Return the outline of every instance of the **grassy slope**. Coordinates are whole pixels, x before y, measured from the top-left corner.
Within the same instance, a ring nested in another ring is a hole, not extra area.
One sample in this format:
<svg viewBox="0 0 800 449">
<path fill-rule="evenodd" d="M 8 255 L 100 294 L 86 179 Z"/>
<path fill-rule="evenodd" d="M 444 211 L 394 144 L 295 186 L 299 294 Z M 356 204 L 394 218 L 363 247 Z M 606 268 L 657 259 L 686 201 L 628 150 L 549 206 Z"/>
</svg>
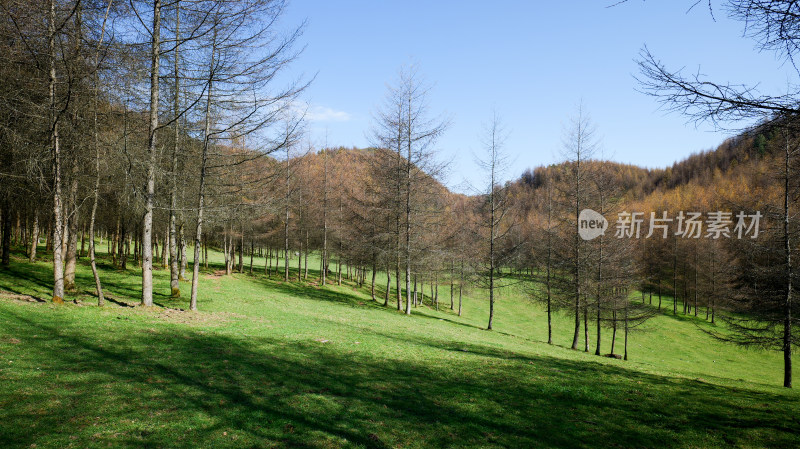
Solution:
<svg viewBox="0 0 800 449">
<path fill-rule="evenodd" d="M 0 298 L 0 447 L 301 447 L 795 447 L 800 445 L 800 394 L 774 386 L 782 380 L 779 354 L 750 351 L 717 343 L 697 329 L 695 320 L 660 315 L 630 339 L 631 361 L 625 362 L 564 349 L 571 339 L 568 317 L 556 317 L 554 347 L 543 343 L 546 335 L 544 314 L 511 289 L 500 294 L 494 332 L 484 331 L 487 306 L 478 291 L 465 299 L 464 316 L 420 307 L 411 318 L 371 302 L 366 292 L 345 284 L 321 290 L 303 283 L 285 283 L 259 275 L 207 276 L 201 281 L 200 313 L 180 312 L 188 300 L 155 295 L 160 307 L 149 310 L 123 306 L 135 302 L 141 287 L 133 269 L 125 273 L 104 266 L 102 274 L 113 303 L 100 310 L 87 292 L 79 296 L 84 306 L 30 303 Z M 10 271 L 0 271 L 0 290 L 47 298 L 50 280 L 47 263 L 28 264 L 16 259 Z M 168 271 L 155 272 L 157 291 L 168 292 Z M 90 269 L 80 266 L 78 284 L 88 289 L 92 285 Z M 440 297 L 449 299 L 448 288 L 440 289 Z"/>
</svg>

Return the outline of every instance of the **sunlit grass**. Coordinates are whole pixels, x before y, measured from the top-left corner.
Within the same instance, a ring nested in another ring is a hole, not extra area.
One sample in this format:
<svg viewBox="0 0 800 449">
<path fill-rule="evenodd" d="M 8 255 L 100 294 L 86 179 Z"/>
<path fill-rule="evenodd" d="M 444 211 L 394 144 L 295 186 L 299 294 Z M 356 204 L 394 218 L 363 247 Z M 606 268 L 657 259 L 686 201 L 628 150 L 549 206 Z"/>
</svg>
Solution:
<svg viewBox="0 0 800 449">
<path fill-rule="evenodd" d="M 182 298 L 170 298 L 168 270 L 155 271 L 156 308 L 126 307 L 138 304 L 141 287 L 136 266 L 122 272 L 102 262 L 101 273 L 110 302 L 102 309 L 95 306 L 91 272 L 82 260 L 78 279 L 79 291 L 67 297 L 80 305 L 25 301 L 25 295 L 46 300 L 50 294 L 50 267 L 46 261 L 29 264 L 18 257 L 0 275 L 0 381 L 0 447 L 460 447 L 796 447 L 800 442 L 800 395 L 780 387 L 782 368 L 780 354 L 746 350 L 717 342 L 697 328 L 711 325 L 693 317 L 671 316 L 671 307 L 629 338 L 630 362 L 594 356 L 595 327 L 590 328 L 590 354 L 571 350 L 571 320 L 565 315 L 554 316 L 554 345 L 546 345 L 546 319 L 541 306 L 528 301 L 519 285 L 500 292 L 493 331 L 485 331 L 489 307 L 482 291 L 474 289 L 465 297 L 463 317 L 449 310 L 449 287 L 440 285 L 440 311 L 431 310 L 428 300 L 408 317 L 383 304 L 383 277 L 378 301 L 370 300 L 368 284 L 359 289 L 352 283 L 316 287 L 318 259 L 309 260 L 311 280 L 283 282 L 281 274 L 269 278 L 263 275 L 263 259 L 257 259 L 253 274 L 220 275 L 221 254 L 212 252 L 212 265 L 200 282 L 199 312 L 187 312 L 188 282 L 182 283 Z M 607 354 L 610 332 L 605 329 L 602 352 Z"/>
</svg>

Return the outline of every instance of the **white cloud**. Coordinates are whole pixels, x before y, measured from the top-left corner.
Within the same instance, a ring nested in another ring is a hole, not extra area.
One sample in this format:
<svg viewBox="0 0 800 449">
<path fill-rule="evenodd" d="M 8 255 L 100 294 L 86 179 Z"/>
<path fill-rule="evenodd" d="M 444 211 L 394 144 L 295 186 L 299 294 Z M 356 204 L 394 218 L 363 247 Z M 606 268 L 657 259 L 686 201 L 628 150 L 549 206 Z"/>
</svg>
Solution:
<svg viewBox="0 0 800 449">
<path fill-rule="evenodd" d="M 351 120 L 352 116 L 348 112 L 336 110 L 335 109 L 323 106 L 301 103 L 296 105 L 296 109 L 300 111 L 300 112 L 305 111 L 305 117 L 307 121 L 324 122 L 345 122 Z"/>
</svg>

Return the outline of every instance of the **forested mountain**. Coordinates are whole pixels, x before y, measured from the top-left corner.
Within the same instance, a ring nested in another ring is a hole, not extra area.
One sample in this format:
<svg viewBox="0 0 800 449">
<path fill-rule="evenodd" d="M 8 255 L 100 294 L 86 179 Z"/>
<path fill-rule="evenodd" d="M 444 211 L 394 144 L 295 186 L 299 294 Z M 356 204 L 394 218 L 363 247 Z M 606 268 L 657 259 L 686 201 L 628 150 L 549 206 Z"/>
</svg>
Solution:
<svg viewBox="0 0 800 449">
<path fill-rule="evenodd" d="M 637 198 L 659 191 L 663 192 L 690 184 L 709 186 L 714 182 L 715 176 L 729 175 L 742 165 L 750 166 L 767 163 L 768 158 L 775 155 L 776 146 L 769 143 L 776 138 L 776 125 L 761 126 L 725 140 L 715 149 L 695 153 L 667 168 L 647 168 L 610 161 L 597 161 L 624 191 Z M 535 189 L 540 188 L 545 184 L 548 177 L 558 177 L 559 164 L 528 169 L 513 183 Z"/>
</svg>

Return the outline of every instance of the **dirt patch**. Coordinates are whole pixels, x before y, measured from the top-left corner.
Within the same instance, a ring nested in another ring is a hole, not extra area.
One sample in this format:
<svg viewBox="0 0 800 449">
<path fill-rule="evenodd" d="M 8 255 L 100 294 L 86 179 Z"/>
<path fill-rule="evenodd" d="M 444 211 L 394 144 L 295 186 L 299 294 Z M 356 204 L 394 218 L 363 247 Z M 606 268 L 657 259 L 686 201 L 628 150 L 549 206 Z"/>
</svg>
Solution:
<svg viewBox="0 0 800 449">
<path fill-rule="evenodd" d="M 17 294 L 12 292 L 4 291 L 0 291 L 0 299 L 10 300 L 15 301 L 29 303 L 45 303 L 46 301 L 42 299 L 34 297 L 30 295 Z"/>
<path fill-rule="evenodd" d="M 206 276 L 207 278 L 216 279 L 221 278 L 221 277 L 226 275 L 226 274 L 225 270 L 216 270 L 211 274 L 207 274 Z"/>
<path fill-rule="evenodd" d="M 195 311 L 189 311 L 179 308 L 166 308 L 158 310 L 157 316 L 158 318 L 167 322 L 191 325 L 216 325 L 231 321 L 237 318 L 236 314 L 222 313 L 211 313 Z"/>
</svg>

